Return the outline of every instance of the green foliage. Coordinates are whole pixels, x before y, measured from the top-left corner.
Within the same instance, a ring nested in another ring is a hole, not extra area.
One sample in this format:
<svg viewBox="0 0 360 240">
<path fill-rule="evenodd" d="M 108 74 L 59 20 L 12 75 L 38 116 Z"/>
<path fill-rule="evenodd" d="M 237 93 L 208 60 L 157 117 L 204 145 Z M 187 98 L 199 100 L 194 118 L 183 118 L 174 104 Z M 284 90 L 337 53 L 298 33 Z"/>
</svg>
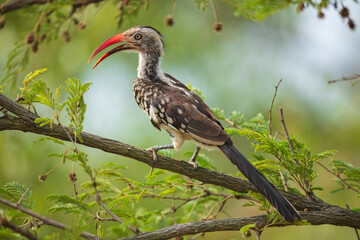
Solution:
<svg viewBox="0 0 360 240">
<path fill-rule="evenodd" d="M 54 213 L 60 211 L 64 211 L 64 213 L 78 213 L 82 211 L 86 211 L 90 210 L 90 206 L 76 199 L 76 198 L 65 195 L 50 195 L 45 198 L 58 204 L 56 205 L 55 205 L 49 209 L 49 213 Z"/>
<path fill-rule="evenodd" d="M 46 69 L 41 69 L 30 73 L 26 76 L 23 82 L 23 87 L 20 88 L 21 92 L 19 99 L 20 103 L 28 105 L 29 107 L 33 107 L 34 111 L 37 112 L 33 104 L 36 103 L 50 107 L 53 111 L 53 116 L 49 118 L 44 117 L 38 118 L 33 122 L 38 123 L 42 126 L 49 124 L 52 128 L 54 119 L 59 123 L 60 114 L 64 107 L 66 107 L 67 117 L 70 122 L 69 127 L 74 131 L 75 141 L 80 138 L 80 133 L 83 128 L 84 115 L 86 111 L 86 105 L 83 99 L 84 94 L 88 91 L 91 84 L 90 82 L 82 84 L 80 80 L 76 79 L 68 79 L 65 83 L 64 89 L 68 94 L 66 101 L 60 103 L 60 94 L 63 86 L 59 86 L 55 91 L 55 94 L 48 88 L 45 82 L 35 78 L 39 75 L 46 71 Z"/>
<path fill-rule="evenodd" d="M 242 207 L 255 207 L 268 214 L 268 226 L 283 220 L 274 210 L 269 203 L 261 194 L 250 191 L 246 194 L 238 194 L 218 186 L 209 185 L 160 169 L 156 169 L 145 177 L 145 181 L 138 181 L 127 177 L 127 168 L 112 162 L 104 164 L 97 168 L 90 166 L 88 154 L 77 149 L 77 141 L 83 128 L 84 115 L 86 110 L 84 95 L 89 89 L 91 83 L 82 83 L 76 78 L 67 80 L 64 88 L 58 87 L 54 93 L 47 87 L 46 82 L 36 78 L 47 69 L 41 69 L 27 75 L 21 89 L 21 103 L 26 104 L 35 110 L 35 104 L 46 106 L 53 110 L 52 118 L 43 117 L 36 119 L 35 123 L 52 125 L 55 119 L 60 125 L 59 118 L 62 110 L 65 106 L 71 133 L 67 133 L 73 146 L 68 147 L 63 141 L 49 137 L 42 137 L 35 142 L 49 141 L 64 148 L 63 152 L 51 153 L 47 155 L 62 160 L 52 170 L 42 176 L 44 180 L 56 167 L 69 161 L 74 165 L 80 166 L 82 174 L 89 180 L 78 181 L 74 170 L 70 174 L 70 180 L 74 185 L 74 192 L 69 194 L 55 192 L 45 198 L 54 203 L 48 210 L 49 214 L 60 213 L 69 214 L 73 221 L 71 225 L 77 232 L 65 232 L 66 239 L 76 239 L 82 231 L 89 229 L 89 221 L 95 227 L 98 236 L 106 239 L 115 238 L 132 234 L 129 229 L 139 229 L 143 231 L 150 231 L 176 223 L 183 223 L 215 218 L 224 211 L 224 206 L 229 199 L 239 199 L 245 195 L 248 200 Z M 286 185 L 290 192 L 301 194 L 298 189 L 289 185 L 296 184 L 306 192 L 321 188 L 313 186 L 313 180 L 318 176 L 313 165 L 320 160 L 331 158 L 335 152 L 327 151 L 315 154 L 303 143 L 297 140 L 295 136 L 289 136 L 283 140 L 269 134 L 269 123 L 261 113 L 247 120 L 244 114 L 234 111 L 227 116 L 222 109 L 217 108 L 213 111 L 219 118 L 228 124 L 226 130 L 229 134 L 247 136 L 252 142 L 255 152 L 252 156 L 252 162 L 276 187 L 283 189 Z M 340 185 L 339 191 L 351 187 L 359 192 L 360 169 L 339 160 L 332 160 L 333 172 L 338 176 L 345 176 L 337 179 Z M 0 189 L 0 193 L 8 197 L 11 201 L 16 202 L 21 198 L 24 207 L 32 208 L 35 202 L 30 200 L 31 191 L 27 190 L 23 185 L 14 182 L 7 184 Z M 211 159 L 200 153 L 197 159 L 198 165 L 217 171 Z M 249 224 L 240 230 L 245 234 L 252 229 L 258 230 L 254 224 Z M 62 102 L 60 95 L 62 88 L 67 92 L 66 100 Z M 200 90 L 189 84 L 190 89 L 204 98 Z M 172 157 L 172 150 L 161 151 L 161 154 Z M 113 214 L 121 219 L 122 223 L 114 222 Z M 10 234 L 5 230 L 0 228 L 0 236 Z M 156 207 L 144 207 L 149 203 L 156 203 Z M 191 157 L 193 152 L 186 152 L 186 156 Z M 6 212 L 7 217 L 11 216 L 12 212 Z M 76 138 L 70 137 L 72 132 Z M 44 237 L 51 239 L 51 235 Z"/>
<path fill-rule="evenodd" d="M 0 194 L 2 194 L 6 195 L 9 199 L 11 201 L 18 202 L 21 198 L 21 204 L 26 208 L 27 208 L 31 209 L 34 203 L 35 202 L 31 201 L 30 202 L 31 190 L 26 188 L 24 185 L 20 184 L 17 182 L 9 182 L 11 183 L 7 183 L 2 187 L 0 187 Z"/>
<path fill-rule="evenodd" d="M 269 173 L 268 178 L 272 179 L 276 182 L 278 187 L 282 188 L 283 183 L 279 172 L 285 170 L 287 180 L 295 181 L 301 188 L 307 192 L 311 190 L 313 180 L 318 176 L 314 169 L 314 163 L 322 159 L 326 159 L 332 157 L 335 151 L 327 151 L 316 154 L 312 153 L 311 151 L 305 144 L 298 141 L 295 136 L 289 136 L 289 140 L 280 140 L 269 134 L 269 122 L 265 120 L 262 114 L 259 114 L 246 122 L 244 116 L 240 113 L 232 112 L 228 118 L 225 117 L 223 111 L 216 109 L 215 113 L 222 119 L 227 119 L 227 122 L 235 123 L 237 127 L 233 125 L 225 129 L 229 134 L 233 135 L 237 134 L 247 136 L 252 142 L 255 152 L 260 152 L 272 155 L 275 159 L 271 160 L 264 158 L 260 160 L 258 155 L 253 164 L 258 167 L 265 173 Z"/>
<path fill-rule="evenodd" d="M 22 240 L 24 239 L 20 234 L 12 232 L 10 229 L 6 229 L 2 227 L 0 227 L 0 239 L 5 240 Z"/>
<path fill-rule="evenodd" d="M 204 101 L 205 101 L 206 97 L 205 98 L 204 94 L 200 91 L 201 90 L 195 87 L 194 87 L 189 81 L 186 85 L 188 89 L 189 89 L 196 94 Z"/>
<path fill-rule="evenodd" d="M 332 191 L 332 193 L 335 193 L 349 188 L 353 190 L 358 193 L 357 197 L 360 198 L 360 168 L 355 168 L 352 164 L 339 160 L 331 160 L 332 170 L 338 178 L 335 178 L 334 181 L 338 183 L 340 187 L 340 188 L 337 189 Z"/>
<path fill-rule="evenodd" d="M 203 11 L 208 9 L 210 5 L 209 0 L 194 0 L 194 2 L 197 8 Z"/>
<path fill-rule="evenodd" d="M 240 230 L 240 232 L 244 234 L 245 236 L 249 234 L 249 231 L 253 229 L 257 229 L 257 227 L 255 223 L 251 224 L 250 224 L 243 226 Z"/>
<path fill-rule="evenodd" d="M 82 131 L 83 127 L 84 116 L 86 111 L 86 105 L 83 98 L 85 92 L 89 90 L 89 88 L 92 83 L 88 82 L 88 83 L 81 84 L 80 80 L 76 79 L 77 78 L 71 79 L 70 78 L 66 81 L 66 85 L 65 89 L 69 95 L 67 98 L 67 102 L 65 100 L 66 110 L 68 114 L 67 116 L 70 121 L 69 127 L 74 130 L 75 138 L 76 142 L 76 138 L 80 138 L 80 132 Z"/>
<path fill-rule="evenodd" d="M 240 15 L 251 20 L 256 21 L 261 21 L 265 19 L 267 17 L 286 7 L 293 2 L 286 0 L 245 0 L 246 1 L 240 0 L 226 0 L 230 7 L 231 6 L 233 10 L 235 15 L 239 16 Z"/>
<path fill-rule="evenodd" d="M 0 83 L 4 83 L 11 80 L 16 80 L 19 74 L 23 71 L 29 60 L 29 49 L 26 45 L 23 39 L 17 41 L 12 48 L 8 54 L 7 60 L 4 68 L 3 69 L 5 73 L 5 75 L 0 81 Z M 13 81 L 13 85 L 15 85 L 16 81 Z"/>
</svg>

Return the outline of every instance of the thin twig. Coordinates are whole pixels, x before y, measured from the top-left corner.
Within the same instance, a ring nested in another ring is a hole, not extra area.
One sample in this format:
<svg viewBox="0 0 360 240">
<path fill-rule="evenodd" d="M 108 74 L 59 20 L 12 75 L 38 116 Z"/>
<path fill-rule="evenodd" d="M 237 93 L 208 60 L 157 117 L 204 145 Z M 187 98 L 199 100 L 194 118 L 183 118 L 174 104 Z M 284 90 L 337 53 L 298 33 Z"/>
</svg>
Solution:
<svg viewBox="0 0 360 240">
<path fill-rule="evenodd" d="M 234 122 L 227 118 L 223 118 L 225 119 L 223 120 L 232 126 L 238 129 L 243 129 L 241 127 Z"/>
<path fill-rule="evenodd" d="M 283 108 L 281 107 L 279 108 L 280 114 L 280 119 L 283 126 L 284 131 L 290 148 L 292 154 L 296 154 L 295 153 L 290 137 L 286 126 L 284 117 Z M 301 183 L 300 185 L 301 187 L 306 193 L 309 197 L 312 197 L 312 199 L 317 198 L 314 194 L 307 179 L 303 178 L 301 178 L 305 186 L 303 187 Z M 293 159 L 297 165 L 300 165 L 299 161 L 295 158 L 293 158 Z"/>
<path fill-rule="evenodd" d="M 274 102 L 277 94 L 278 88 L 282 81 L 282 79 L 280 79 L 278 83 L 274 86 L 275 88 L 269 111 L 269 134 L 272 135 L 272 111 Z"/>
<path fill-rule="evenodd" d="M 215 21 L 216 23 L 219 22 L 218 19 L 218 14 L 215 4 L 213 0 L 210 0 L 211 5 L 213 10 L 213 13 L 215 17 Z"/>
<path fill-rule="evenodd" d="M 360 192 L 360 191 L 356 189 L 353 187 L 348 183 L 339 175 L 335 173 L 326 167 L 326 166 L 319 162 L 316 163 L 318 164 L 328 172 L 330 173 L 337 178 L 345 185 L 347 186 L 347 188 L 352 190 L 359 194 Z"/>
<path fill-rule="evenodd" d="M 2 198 L 0 198 L 0 203 L 5 205 L 14 209 L 16 209 L 28 215 L 40 220 L 46 225 L 52 226 L 59 229 L 66 230 L 73 232 L 74 230 L 69 226 L 46 217 L 39 214 L 31 210 L 26 208 L 21 205 L 18 205 L 7 200 Z M 99 240 L 102 239 L 90 233 L 86 232 L 82 232 L 81 235 L 84 238 L 94 240 Z"/>
<path fill-rule="evenodd" d="M 21 205 L 21 203 L 26 195 L 30 189 L 30 187 L 28 187 L 25 192 L 24 192 L 20 198 L 17 203 L 17 205 Z"/>
<path fill-rule="evenodd" d="M 344 77 L 340 79 L 332 80 L 328 81 L 328 84 L 330 84 L 342 81 L 359 81 L 360 79 L 360 74 L 355 74 L 355 76 L 353 77 Z"/>
<path fill-rule="evenodd" d="M 173 16 L 176 4 L 176 0 L 173 0 L 172 3 L 172 4 L 169 16 L 173 17 L 171 16 Z"/>
<path fill-rule="evenodd" d="M 286 137 L 292 154 L 295 154 L 295 152 L 291 142 L 289 134 L 286 126 L 283 112 L 283 108 L 281 107 L 279 108 L 280 114 L 280 118 L 285 134 Z M 299 164 L 297 160 L 295 158 L 295 162 L 298 164 Z"/>
<path fill-rule="evenodd" d="M 273 136 L 272 135 L 272 111 L 274 103 L 277 93 L 279 87 L 282 81 L 282 79 L 280 79 L 278 83 L 274 86 L 275 88 L 269 111 L 269 131 L 270 137 L 271 135 L 274 140 L 277 137 Z M 288 186 L 286 181 L 285 180 L 284 173 L 281 171 L 279 171 L 280 176 L 285 190 L 286 191 L 288 192 Z M 279 160 L 278 157 L 277 159 Z"/>
<path fill-rule="evenodd" d="M 93 199 L 107 212 L 118 222 L 122 224 L 124 223 L 124 221 L 114 214 L 111 210 L 107 208 L 103 202 L 102 203 L 101 198 L 97 190 L 95 181 L 94 180 L 91 174 L 89 174 L 91 180 L 94 187 L 94 189 L 96 197 L 95 197 L 89 193 L 77 183 L 75 182 L 74 182 L 76 185 L 78 187 L 91 198 Z M 136 229 L 130 226 L 129 225 L 129 230 L 130 230 L 136 234 L 140 231 Z"/>
<path fill-rule="evenodd" d="M 288 187 L 287 183 L 285 179 L 285 177 L 282 171 L 279 171 L 280 176 L 284 187 L 284 189 L 287 193 L 288 191 Z"/>
</svg>

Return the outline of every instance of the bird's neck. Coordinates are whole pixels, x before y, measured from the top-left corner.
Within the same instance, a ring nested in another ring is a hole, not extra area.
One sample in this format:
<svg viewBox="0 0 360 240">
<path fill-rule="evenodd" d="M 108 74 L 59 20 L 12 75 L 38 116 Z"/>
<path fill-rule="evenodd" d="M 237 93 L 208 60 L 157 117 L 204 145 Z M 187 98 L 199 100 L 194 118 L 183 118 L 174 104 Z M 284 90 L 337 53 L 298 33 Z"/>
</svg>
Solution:
<svg viewBox="0 0 360 240">
<path fill-rule="evenodd" d="M 139 53 L 139 63 L 137 71 L 138 78 L 145 78 L 154 81 L 164 75 L 161 69 L 160 68 L 160 56 L 156 56 L 156 55 L 148 53 Z"/>
</svg>

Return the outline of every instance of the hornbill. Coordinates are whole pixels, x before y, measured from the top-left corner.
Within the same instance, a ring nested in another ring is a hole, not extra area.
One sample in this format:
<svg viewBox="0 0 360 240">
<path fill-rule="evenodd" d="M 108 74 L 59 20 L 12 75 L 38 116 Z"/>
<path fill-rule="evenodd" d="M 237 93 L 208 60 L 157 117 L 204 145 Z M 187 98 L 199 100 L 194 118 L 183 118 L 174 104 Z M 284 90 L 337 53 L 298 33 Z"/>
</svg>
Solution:
<svg viewBox="0 0 360 240">
<path fill-rule="evenodd" d="M 179 149 L 183 144 L 185 140 L 191 140 L 196 142 L 197 147 L 190 161 L 194 168 L 198 167 L 195 161 L 201 147 L 209 148 L 216 147 L 220 149 L 225 155 L 255 187 L 277 210 L 284 219 L 289 222 L 293 222 L 295 218 L 301 219 L 299 215 L 295 209 L 267 179 L 234 147 L 231 138 L 225 131 L 221 124 L 215 115 L 199 96 L 190 90 L 182 83 L 170 75 L 163 72 L 160 67 L 160 59 L 164 53 L 164 48 L 163 37 L 160 32 L 149 26 L 137 26 L 129 29 L 108 39 L 94 51 L 89 61 L 101 51 L 109 46 L 117 43 L 124 42 L 106 53 L 97 61 L 93 68 L 94 68 L 103 60 L 114 53 L 125 50 L 138 52 L 139 56 L 139 64 L 137 70 L 137 77 L 133 82 L 133 91 L 136 101 L 139 106 L 148 116 L 153 126 L 159 130 L 163 129 L 168 132 L 173 144 L 157 146 L 147 149 L 154 153 L 154 160 L 156 160 L 156 152 L 161 149 Z"/>
</svg>

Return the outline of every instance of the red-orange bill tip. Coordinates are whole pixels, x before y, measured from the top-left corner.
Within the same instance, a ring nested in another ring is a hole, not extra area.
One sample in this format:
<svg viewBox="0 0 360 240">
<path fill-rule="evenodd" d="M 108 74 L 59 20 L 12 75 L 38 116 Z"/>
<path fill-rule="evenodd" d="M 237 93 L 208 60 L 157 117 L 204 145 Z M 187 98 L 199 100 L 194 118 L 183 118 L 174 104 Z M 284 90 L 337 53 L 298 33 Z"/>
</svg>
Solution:
<svg viewBox="0 0 360 240">
<path fill-rule="evenodd" d="M 121 42 L 123 39 L 123 37 L 124 33 L 120 33 L 110 38 L 101 44 L 93 53 L 88 62 L 89 63 L 95 55 L 99 54 L 98 53 L 111 45 Z M 100 59 L 102 60 L 108 56 L 104 57 L 106 54 Z M 98 61 L 93 68 L 100 62 Z"/>
</svg>

